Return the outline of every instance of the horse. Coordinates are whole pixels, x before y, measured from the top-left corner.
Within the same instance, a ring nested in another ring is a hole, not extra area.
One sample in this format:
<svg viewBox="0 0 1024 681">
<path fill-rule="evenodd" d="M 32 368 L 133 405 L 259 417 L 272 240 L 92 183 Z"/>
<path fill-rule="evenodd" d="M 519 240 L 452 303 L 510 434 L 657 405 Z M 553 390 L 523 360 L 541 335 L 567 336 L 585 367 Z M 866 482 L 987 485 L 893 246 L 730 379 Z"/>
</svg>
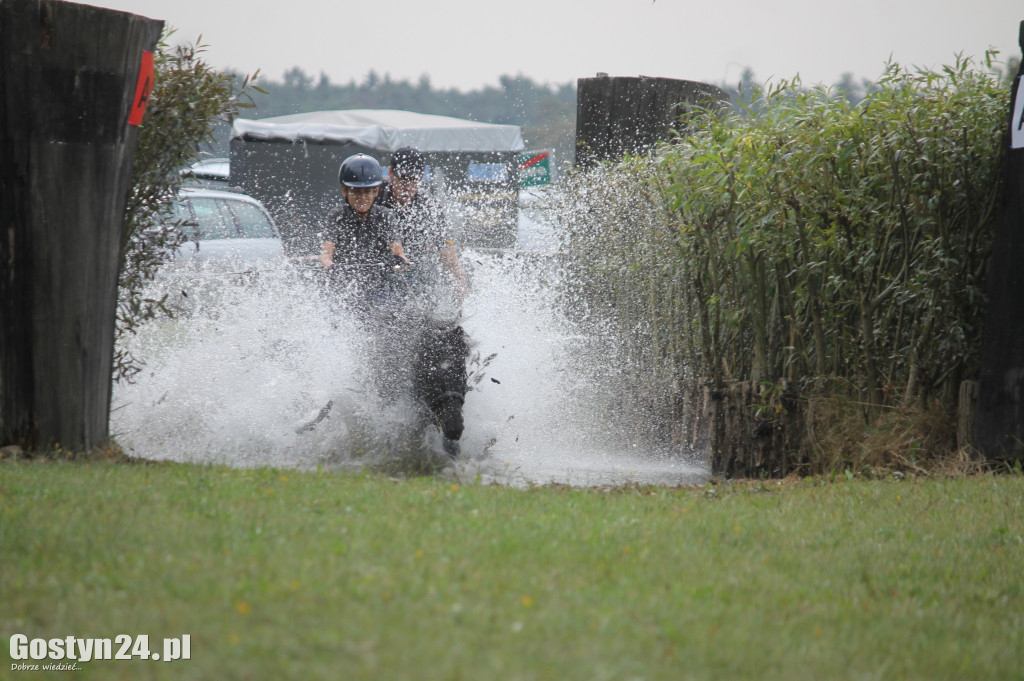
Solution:
<svg viewBox="0 0 1024 681">
<path fill-rule="evenodd" d="M 455 308 L 441 304 L 412 272 L 396 272 L 386 276 L 387 286 L 375 298 L 352 297 L 344 301 L 344 307 L 352 313 L 369 339 L 366 360 L 370 378 L 384 407 L 403 404 L 412 408 L 412 424 L 397 423 L 395 438 L 400 442 L 410 435 L 418 435 L 432 425 L 440 432 L 444 453 L 454 461 L 460 453 L 459 441 L 464 431 L 463 407 L 468 385 L 469 338 L 460 323 L 461 313 Z M 313 419 L 295 430 L 299 434 L 311 431 L 328 417 L 335 405 L 329 401 Z M 411 424 L 415 432 L 410 434 L 406 429 Z"/>
<path fill-rule="evenodd" d="M 444 451 L 452 458 L 458 457 L 460 439 L 464 430 L 463 406 L 468 387 L 467 363 L 469 352 L 468 338 L 462 326 L 456 323 L 445 323 L 434 320 L 428 320 L 421 326 L 411 359 L 412 369 L 412 395 L 419 409 L 442 433 Z"/>
</svg>

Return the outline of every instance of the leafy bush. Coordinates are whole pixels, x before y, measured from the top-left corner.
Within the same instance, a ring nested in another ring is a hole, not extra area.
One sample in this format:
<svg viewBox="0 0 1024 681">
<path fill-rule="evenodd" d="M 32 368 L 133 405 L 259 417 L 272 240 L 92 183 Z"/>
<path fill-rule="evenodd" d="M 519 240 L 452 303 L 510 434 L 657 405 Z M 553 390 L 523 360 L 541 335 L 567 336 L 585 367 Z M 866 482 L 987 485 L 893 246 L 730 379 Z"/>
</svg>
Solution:
<svg viewBox="0 0 1024 681">
<path fill-rule="evenodd" d="M 886 407 L 953 410 L 960 381 L 976 375 L 984 306 L 984 266 L 990 246 L 1009 93 L 990 69 L 986 74 L 965 58 L 940 71 L 912 71 L 890 64 L 870 94 L 856 105 L 822 87 L 802 91 L 796 81 L 758 91 L 748 109 L 700 113 L 696 133 L 660 148 L 653 158 L 632 159 L 573 180 L 561 211 L 576 216 L 567 226 L 575 300 L 583 301 L 591 318 L 610 329 L 633 361 L 627 372 L 670 410 L 681 385 L 694 394 L 702 382 L 718 387 L 737 379 L 843 394 L 860 404 L 869 423 Z"/>
<path fill-rule="evenodd" d="M 166 43 L 171 33 L 165 32 L 156 52 L 154 85 L 144 122 L 140 129 L 132 176 L 132 189 L 128 199 L 122 245 L 123 263 L 120 276 L 115 340 L 135 331 L 137 325 L 162 313 L 169 314 L 162 299 L 146 298 L 143 291 L 160 266 L 171 259 L 175 250 L 186 240 L 181 223 L 169 219 L 168 209 L 181 184 L 180 170 L 198 159 L 200 145 L 209 140 L 214 123 L 219 119 L 235 114 L 239 108 L 251 106 L 246 100 L 251 78 L 247 76 L 238 87 L 234 77 L 214 70 L 202 60 L 203 45 L 182 45 L 172 48 Z M 130 380 L 140 369 L 140 362 L 120 347 L 115 347 L 114 376 L 115 380 Z"/>
</svg>

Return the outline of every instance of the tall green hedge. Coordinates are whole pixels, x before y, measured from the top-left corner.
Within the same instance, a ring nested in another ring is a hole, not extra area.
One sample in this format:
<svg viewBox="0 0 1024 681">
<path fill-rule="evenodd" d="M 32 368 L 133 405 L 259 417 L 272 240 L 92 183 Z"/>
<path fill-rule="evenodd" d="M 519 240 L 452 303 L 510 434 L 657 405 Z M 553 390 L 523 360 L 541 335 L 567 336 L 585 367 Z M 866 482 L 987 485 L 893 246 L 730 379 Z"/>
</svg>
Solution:
<svg viewBox="0 0 1024 681">
<path fill-rule="evenodd" d="M 750 108 L 698 113 L 697 132 L 659 149 L 651 158 L 634 158 L 570 179 L 556 212 L 566 217 L 569 299 L 591 326 L 611 335 L 629 359 L 624 381 L 636 391 L 670 401 L 686 383 L 754 380 L 776 386 L 785 381 L 798 389 L 826 385 L 845 391 L 871 415 L 886 407 L 933 405 L 952 408 L 960 380 L 976 375 L 984 306 L 984 269 L 991 238 L 1009 95 L 991 68 L 985 71 L 967 58 L 936 72 L 889 65 L 871 94 L 856 105 L 825 88 L 801 89 L 796 81 L 759 91 Z"/>
</svg>

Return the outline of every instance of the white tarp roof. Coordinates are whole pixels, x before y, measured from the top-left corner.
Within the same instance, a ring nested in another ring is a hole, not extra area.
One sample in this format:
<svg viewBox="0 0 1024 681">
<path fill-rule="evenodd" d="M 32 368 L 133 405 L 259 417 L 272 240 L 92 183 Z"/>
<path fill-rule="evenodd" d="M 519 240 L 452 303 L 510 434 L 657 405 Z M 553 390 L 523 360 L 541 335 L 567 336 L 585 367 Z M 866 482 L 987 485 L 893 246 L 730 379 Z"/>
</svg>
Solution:
<svg viewBox="0 0 1024 681">
<path fill-rule="evenodd" d="M 375 150 L 390 152 L 405 146 L 415 147 L 422 152 L 451 152 L 520 151 L 525 149 L 520 126 L 483 123 L 451 117 L 425 114 L 396 110 L 337 110 L 288 115 L 255 120 L 235 118 L 230 138 L 245 138 L 269 141 L 307 141 L 319 143 L 339 143 L 354 142 Z"/>
</svg>

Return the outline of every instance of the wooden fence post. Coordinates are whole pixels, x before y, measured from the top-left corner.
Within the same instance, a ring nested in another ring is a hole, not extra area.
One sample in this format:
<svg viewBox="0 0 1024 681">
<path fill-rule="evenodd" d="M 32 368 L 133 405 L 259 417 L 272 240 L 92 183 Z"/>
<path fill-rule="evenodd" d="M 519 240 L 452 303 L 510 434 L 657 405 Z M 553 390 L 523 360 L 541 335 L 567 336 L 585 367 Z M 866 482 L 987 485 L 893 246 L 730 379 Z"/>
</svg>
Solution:
<svg viewBox="0 0 1024 681">
<path fill-rule="evenodd" d="M 710 423 L 709 442 L 711 474 L 725 478 L 746 477 L 783 477 L 793 472 L 803 462 L 796 457 L 804 433 L 803 423 L 805 415 L 795 390 L 784 380 L 777 391 L 769 391 L 765 386 L 753 381 L 734 381 L 717 390 L 706 388 L 704 418 Z"/>
<path fill-rule="evenodd" d="M 28 449 L 60 447 L 70 450 L 90 449 L 108 439 L 114 328 L 124 215 L 139 124 L 152 83 L 152 57 L 163 23 L 123 12 L 52 0 L 4 0 L 0 2 L 0 398 L 0 445 L 16 444 Z"/>
<path fill-rule="evenodd" d="M 957 407 L 957 443 L 958 449 L 972 448 L 975 438 L 975 417 L 978 392 L 978 381 L 972 380 L 965 380 L 960 383 Z"/>
<path fill-rule="evenodd" d="M 974 446 L 986 458 L 1024 460 L 1024 86 L 1024 61 L 1022 63 L 1012 89 L 1006 153 L 992 249 L 987 272 L 988 307 L 983 331 L 977 403 L 974 425 Z M 1020 23 L 1019 42 L 1024 53 L 1024 22 Z"/>
<path fill-rule="evenodd" d="M 692 107 L 710 105 L 727 99 L 726 93 L 715 86 L 692 81 L 665 78 L 639 77 L 611 77 L 599 73 L 597 78 L 578 78 L 576 148 L 575 163 L 578 168 L 589 167 L 600 161 L 617 161 L 626 153 L 642 153 L 659 140 L 671 140 L 673 130 L 679 131 L 679 117 Z"/>
</svg>

